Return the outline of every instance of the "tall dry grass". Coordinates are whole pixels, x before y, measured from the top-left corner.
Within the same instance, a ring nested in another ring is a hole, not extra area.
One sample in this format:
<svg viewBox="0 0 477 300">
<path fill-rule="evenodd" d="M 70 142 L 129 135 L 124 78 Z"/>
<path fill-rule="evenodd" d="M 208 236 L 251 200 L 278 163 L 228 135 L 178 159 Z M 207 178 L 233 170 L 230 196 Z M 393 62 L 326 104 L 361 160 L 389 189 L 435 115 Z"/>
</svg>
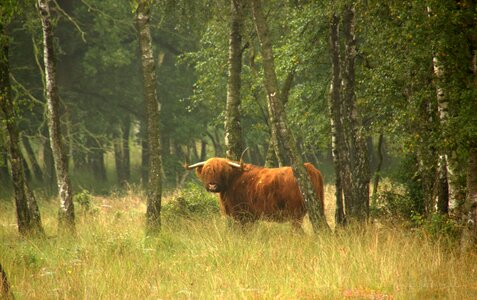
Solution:
<svg viewBox="0 0 477 300">
<path fill-rule="evenodd" d="M 143 229 L 145 207 L 143 194 L 132 192 L 122 196 L 95 197 L 88 212 L 77 206 L 77 235 L 73 237 L 56 237 L 56 203 L 41 201 L 45 229 L 51 237 L 47 239 L 23 239 L 18 236 L 15 224 L 14 209 L 11 204 L 0 203 L 0 261 L 8 274 L 16 299 L 344 299 L 477 299 L 477 255 L 473 253 L 462 253 L 444 241 L 437 240 L 420 231 L 412 231 L 402 227 L 376 226 L 312 235 L 307 224 L 305 233 L 296 232 L 287 224 L 259 223 L 244 229 L 229 226 L 226 220 L 216 215 L 198 218 L 170 217 L 164 218 L 162 232 L 155 238 L 145 238 Z M 327 198 L 332 200 L 332 190 L 327 187 Z M 328 205 L 327 215 L 331 220 L 332 206 Z"/>
</svg>

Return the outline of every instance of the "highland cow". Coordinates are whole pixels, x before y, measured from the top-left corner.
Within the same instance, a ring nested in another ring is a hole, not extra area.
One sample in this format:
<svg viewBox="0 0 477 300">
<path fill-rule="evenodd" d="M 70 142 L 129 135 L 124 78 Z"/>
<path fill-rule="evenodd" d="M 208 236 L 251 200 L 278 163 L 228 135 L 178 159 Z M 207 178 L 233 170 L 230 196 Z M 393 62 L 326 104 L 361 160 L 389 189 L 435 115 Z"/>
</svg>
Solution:
<svg viewBox="0 0 477 300">
<path fill-rule="evenodd" d="M 195 169 L 198 176 L 203 183 L 208 192 L 219 193 L 219 202 L 222 213 L 235 219 L 243 224 L 261 219 L 279 222 L 291 221 L 294 226 L 300 227 L 307 211 L 297 183 L 292 171 L 291 167 L 271 168 L 260 167 L 249 164 L 238 163 L 222 158 L 212 158 L 208 160 L 188 166 L 188 169 Z M 323 179 L 321 173 L 311 163 L 304 163 L 305 167 L 311 179 L 316 194 L 324 207 Z"/>
</svg>

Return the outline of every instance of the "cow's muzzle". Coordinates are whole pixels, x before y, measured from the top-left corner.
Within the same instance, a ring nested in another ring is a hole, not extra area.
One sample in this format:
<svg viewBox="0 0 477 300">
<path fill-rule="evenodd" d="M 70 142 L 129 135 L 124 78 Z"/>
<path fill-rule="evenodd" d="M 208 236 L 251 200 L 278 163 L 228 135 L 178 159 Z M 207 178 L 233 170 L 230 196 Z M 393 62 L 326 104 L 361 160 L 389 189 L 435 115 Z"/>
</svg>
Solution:
<svg viewBox="0 0 477 300">
<path fill-rule="evenodd" d="M 208 183 L 206 188 L 209 192 L 213 192 L 215 193 L 219 192 L 219 188 L 218 184 L 214 183 Z"/>
</svg>

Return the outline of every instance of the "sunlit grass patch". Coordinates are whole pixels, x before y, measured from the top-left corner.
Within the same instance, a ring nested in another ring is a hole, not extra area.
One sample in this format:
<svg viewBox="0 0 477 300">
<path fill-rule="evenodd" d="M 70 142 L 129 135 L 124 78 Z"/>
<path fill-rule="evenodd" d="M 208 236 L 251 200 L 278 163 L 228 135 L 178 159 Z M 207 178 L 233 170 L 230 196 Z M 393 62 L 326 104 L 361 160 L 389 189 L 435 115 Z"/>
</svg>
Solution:
<svg viewBox="0 0 477 300">
<path fill-rule="evenodd" d="M 50 239 L 22 239 L 17 235 L 13 206 L 2 202 L 0 216 L 0 259 L 7 272 L 17 299 L 212 299 L 407 299 L 425 299 L 429 298 L 472 299 L 477 297 L 477 255 L 473 253 L 461 253 L 458 249 L 425 234 L 402 227 L 382 225 L 351 228 L 330 233 L 311 234 L 307 223 L 305 233 L 296 232 L 290 224 L 260 222 L 242 229 L 233 226 L 217 213 L 200 214 L 196 217 L 164 215 L 162 230 L 158 237 L 145 237 L 144 232 L 145 199 L 143 194 L 132 191 L 107 197 L 91 195 L 90 209 L 81 213 L 77 206 L 77 234 L 73 237 L 56 237 L 57 202 L 40 200 L 46 230 Z M 332 220 L 333 205 L 327 204 L 328 221 Z M 332 199 L 332 188 L 326 187 L 327 199 Z M 165 197 L 164 204 L 175 200 Z"/>
</svg>

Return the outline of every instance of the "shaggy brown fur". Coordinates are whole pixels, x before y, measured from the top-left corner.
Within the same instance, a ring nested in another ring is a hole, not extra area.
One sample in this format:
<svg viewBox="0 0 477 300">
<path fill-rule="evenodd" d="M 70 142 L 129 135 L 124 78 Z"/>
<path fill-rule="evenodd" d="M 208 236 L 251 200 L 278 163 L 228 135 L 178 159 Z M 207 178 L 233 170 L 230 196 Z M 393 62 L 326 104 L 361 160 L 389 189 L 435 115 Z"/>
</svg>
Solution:
<svg viewBox="0 0 477 300">
<path fill-rule="evenodd" d="M 273 168 L 260 167 L 249 164 L 244 164 L 239 168 L 229 165 L 229 160 L 222 158 L 211 158 L 202 166 L 197 167 L 196 172 L 208 191 L 219 193 L 220 203 L 222 212 L 243 223 L 254 221 L 260 218 L 279 222 L 290 221 L 296 226 L 300 226 L 306 213 L 305 205 L 294 176 L 291 167 Z M 304 163 L 311 178 L 314 189 L 324 207 L 323 179 L 321 174 L 311 163 Z"/>
</svg>

